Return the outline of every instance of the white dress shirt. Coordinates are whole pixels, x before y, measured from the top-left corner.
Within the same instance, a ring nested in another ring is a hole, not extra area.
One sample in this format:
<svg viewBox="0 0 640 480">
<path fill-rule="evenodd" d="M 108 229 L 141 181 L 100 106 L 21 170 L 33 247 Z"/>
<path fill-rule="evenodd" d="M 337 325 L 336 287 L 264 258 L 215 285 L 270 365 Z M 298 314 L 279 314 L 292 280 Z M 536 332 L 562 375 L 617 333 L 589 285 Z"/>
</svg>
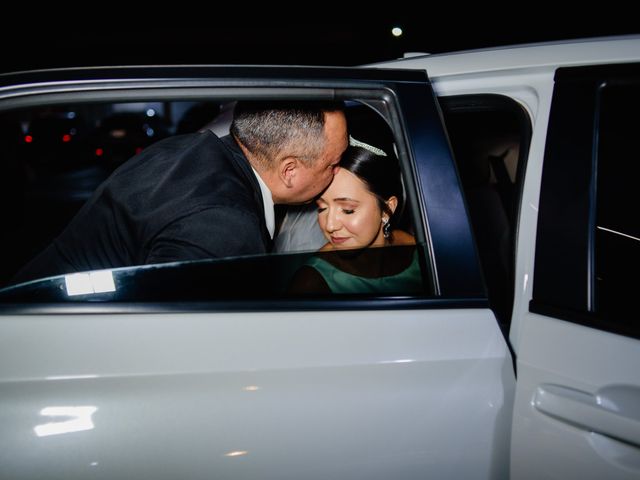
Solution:
<svg viewBox="0 0 640 480">
<path fill-rule="evenodd" d="M 274 204 L 270 190 L 266 184 L 255 169 L 251 167 L 258 181 L 260 188 L 262 196 L 264 208 L 264 216 L 267 228 L 270 235 L 271 239 L 273 239 L 275 228 L 275 219 Z"/>
</svg>

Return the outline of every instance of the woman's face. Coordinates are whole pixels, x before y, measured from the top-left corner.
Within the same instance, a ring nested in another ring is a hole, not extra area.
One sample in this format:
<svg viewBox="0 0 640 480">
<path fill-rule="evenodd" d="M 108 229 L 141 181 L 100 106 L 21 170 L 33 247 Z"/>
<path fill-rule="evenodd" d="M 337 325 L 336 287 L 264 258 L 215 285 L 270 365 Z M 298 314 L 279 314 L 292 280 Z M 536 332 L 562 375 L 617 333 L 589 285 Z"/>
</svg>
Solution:
<svg viewBox="0 0 640 480">
<path fill-rule="evenodd" d="M 336 248 L 359 248 L 384 245 L 384 236 L 382 230 L 382 223 L 383 213 L 380 208 L 376 196 L 369 191 L 364 183 L 357 176 L 345 169 L 339 167 L 332 182 L 317 201 L 318 209 L 318 222 L 327 240 Z M 384 214 L 385 220 L 388 215 Z"/>
</svg>

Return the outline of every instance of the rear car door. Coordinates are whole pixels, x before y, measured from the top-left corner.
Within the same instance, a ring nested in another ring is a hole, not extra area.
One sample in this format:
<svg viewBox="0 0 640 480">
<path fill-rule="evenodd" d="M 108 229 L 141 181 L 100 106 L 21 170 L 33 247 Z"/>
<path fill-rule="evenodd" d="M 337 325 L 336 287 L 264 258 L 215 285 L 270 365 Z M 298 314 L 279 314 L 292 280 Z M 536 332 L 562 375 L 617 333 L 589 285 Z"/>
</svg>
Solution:
<svg viewBox="0 0 640 480">
<path fill-rule="evenodd" d="M 72 295 L 63 276 L 0 290 L 0 478 L 148 477 L 153 478 L 425 478 L 503 478 L 507 475 L 510 426 L 515 381 L 510 353 L 487 300 L 457 174 L 431 87 L 425 73 L 396 70 L 261 68 L 173 68 L 41 72 L 3 77 L 0 92 L 0 108 L 10 120 L 22 110 L 42 105 L 103 104 L 114 102 L 231 101 L 245 98 L 336 99 L 364 104 L 387 122 L 398 150 L 425 288 L 418 294 L 293 297 L 277 287 L 304 255 L 220 259 L 210 263 L 113 271 L 114 290 Z"/>
<path fill-rule="evenodd" d="M 637 150 L 638 112 L 640 108 L 640 69 L 638 65 L 609 65 L 594 67 L 560 68 L 556 74 L 542 176 L 535 254 L 535 272 L 529 312 L 521 319 L 517 356 L 518 377 L 513 429 L 511 475 L 515 478 L 638 478 L 640 470 L 640 328 L 635 300 L 640 287 L 637 271 L 640 261 L 640 223 L 638 214 L 637 185 L 639 166 Z"/>
</svg>

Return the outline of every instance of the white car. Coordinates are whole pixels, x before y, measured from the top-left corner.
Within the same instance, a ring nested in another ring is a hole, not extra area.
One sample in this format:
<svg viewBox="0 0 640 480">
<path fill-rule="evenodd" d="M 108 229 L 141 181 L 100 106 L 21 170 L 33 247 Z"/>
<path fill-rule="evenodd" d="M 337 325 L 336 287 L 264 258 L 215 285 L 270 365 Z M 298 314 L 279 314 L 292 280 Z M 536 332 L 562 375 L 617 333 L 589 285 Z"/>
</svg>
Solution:
<svg viewBox="0 0 640 480">
<path fill-rule="evenodd" d="M 417 238 L 424 288 L 421 294 L 292 296 L 286 289 L 293 273 L 313 252 L 308 251 L 125 268 L 47 278 L 0 289 L 0 478 L 249 478 L 272 479 L 550 478 L 637 479 L 640 475 L 640 330 L 634 298 L 639 290 L 640 226 L 635 189 L 639 168 L 637 149 L 640 103 L 640 37 L 632 36 L 412 57 L 359 68 L 260 67 L 141 67 L 42 71 L 0 76 L 0 122 L 3 126 L 3 200 L 2 279 L 6 285 L 15 270 L 53 237 L 114 166 L 91 132 L 107 117 L 126 110 L 163 118 L 169 134 L 179 133 L 181 114 L 245 98 L 344 99 L 353 128 L 385 130 L 400 157 L 408 204 L 407 222 Z M 77 150 L 46 155 L 28 151 L 39 140 L 29 134 L 29 125 L 48 115 L 78 121 L 64 142 L 79 141 Z"/>
</svg>

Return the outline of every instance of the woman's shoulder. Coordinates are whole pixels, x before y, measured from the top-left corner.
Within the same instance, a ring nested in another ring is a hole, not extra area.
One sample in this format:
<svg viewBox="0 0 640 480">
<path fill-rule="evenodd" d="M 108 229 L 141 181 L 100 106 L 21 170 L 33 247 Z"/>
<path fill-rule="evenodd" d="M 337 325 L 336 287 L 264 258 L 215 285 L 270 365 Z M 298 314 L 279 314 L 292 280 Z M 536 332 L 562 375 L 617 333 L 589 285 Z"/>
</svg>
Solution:
<svg viewBox="0 0 640 480">
<path fill-rule="evenodd" d="M 407 232 L 400 230 L 393 230 L 393 234 L 392 239 L 393 237 L 392 245 L 415 245 L 415 237 Z"/>
</svg>

